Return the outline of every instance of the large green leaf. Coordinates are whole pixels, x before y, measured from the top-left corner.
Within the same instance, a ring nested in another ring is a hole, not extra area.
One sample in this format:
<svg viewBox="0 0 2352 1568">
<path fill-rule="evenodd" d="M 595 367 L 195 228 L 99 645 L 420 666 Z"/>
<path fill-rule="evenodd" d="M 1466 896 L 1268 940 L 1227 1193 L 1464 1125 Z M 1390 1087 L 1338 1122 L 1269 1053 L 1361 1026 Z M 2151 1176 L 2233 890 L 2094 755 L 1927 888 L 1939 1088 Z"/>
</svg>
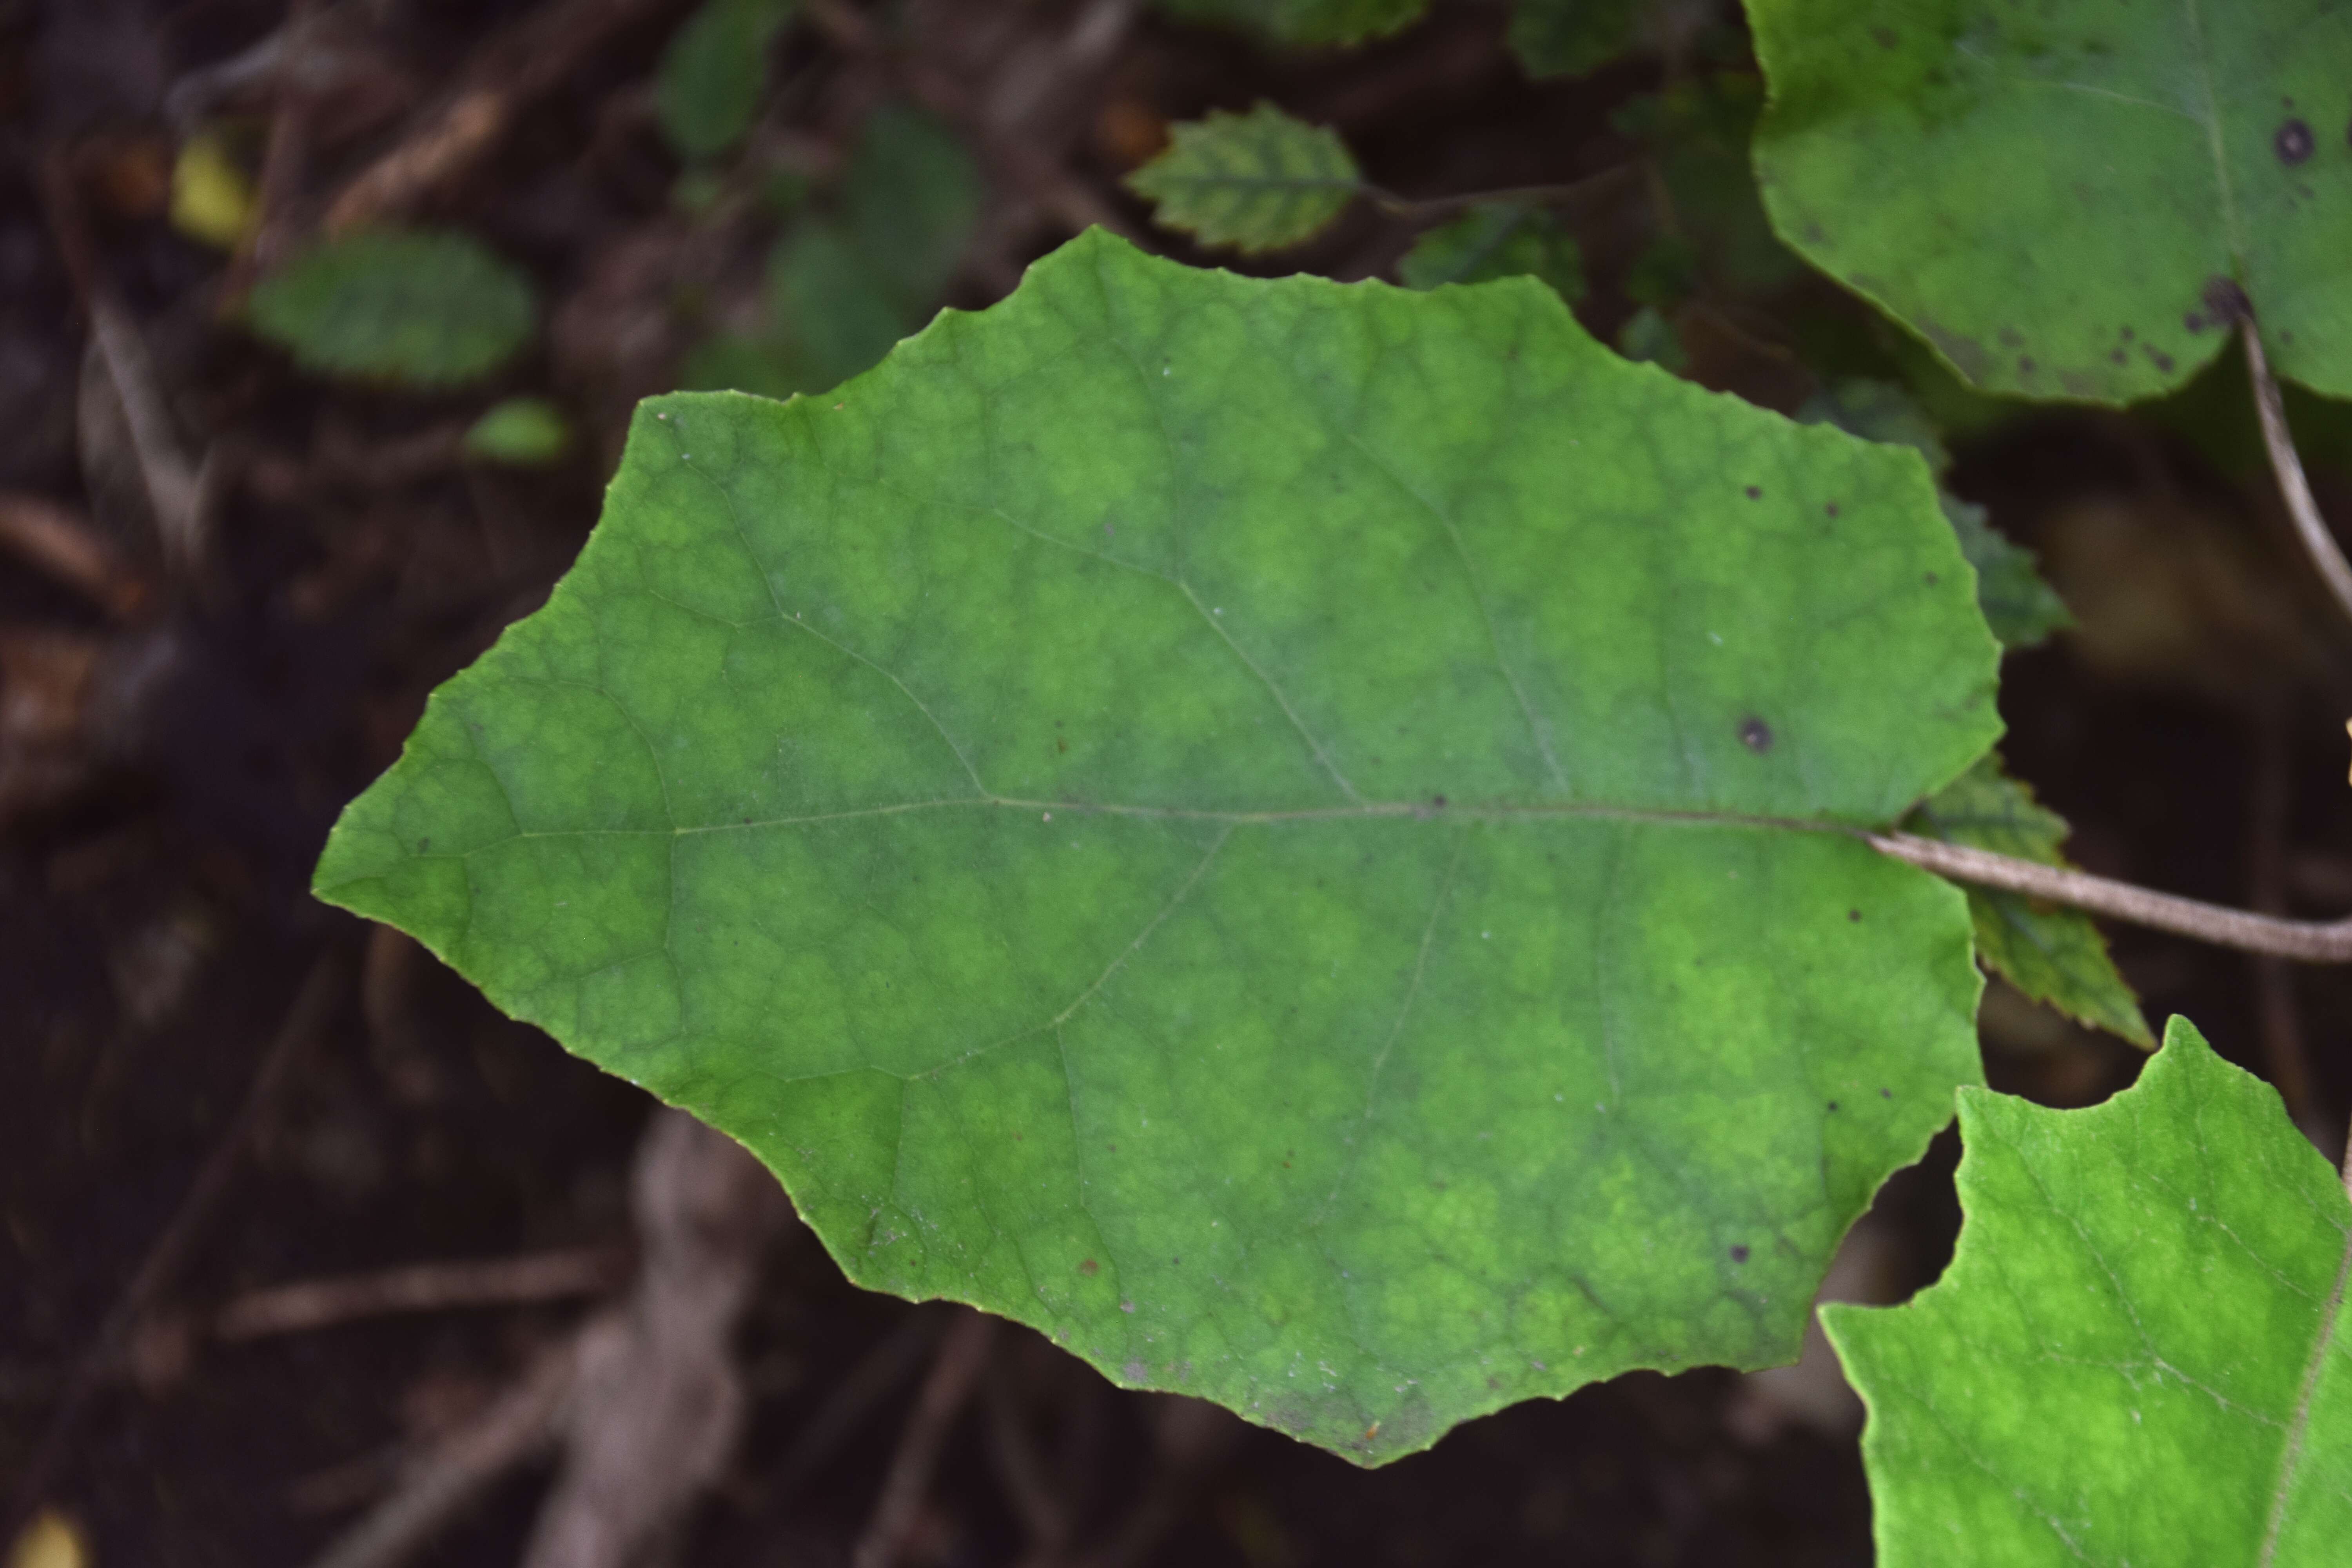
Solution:
<svg viewBox="0 0 2352 1568">
<path fill-rule="evenodd" d="M 1967 1219 L 1946 1277 L 1904 1308 L 1824 1308 L 1824 1325 L 1872 1414 L 1864 1439 L 1882 1568 L 2130 1564 L 2142 1568 L 2334 1568 L 2352 1543 L 2352 1346 L 2340 1320 L 2352 1255 L 2352 1208 L 2336 1174 L 2290 1123 L 2274 1090 L 2215 1056 L 2191 1025 L 2177 1016 L 2137 1084 L 2101 1107 L 2061 1112 L 1976 1089 L 1962 1090 L 1959 1191 Z"/>
<path fill-rule="evenodd" d="M 1330 225 L 1364 187 L 1357 166 L 1341 138 L 1328 128 L 1307 124 L 1262 101 L 1244 115 L 1213 110 L 1203 120 L 1173 126 L 1170 147 L 1128 177 L 1129 187 L 1155 204 L 1157 222 L 1194 234 L 1202 244 L 1263 252 L 1299 244 Z"/>
<path fill-rule="evenodd" d="M 2147 1049 L 2155 1047 L 2136 995 L 2116 968 L 2102 933 L 2085 914 L 2017 893 L 1972 886 L 1967 891 L 1979 959 L 2024 994 L 2085 1025 L 2106 1030 Z M 1915 809 L 1904 826 L 1921 836 L 2057 867 L 2068 865 L 2060 850 L 2071 831 L 2063 818 L 2036 802 L 2029 787 L 2005 774 L 1998 758 L 1989 755 Z"/>
<path fill-rule="evenodd" d="M 1782 236 L 1819 265 L 1901 319 L 1979 387 L 2019 395 L 2121 404 L 2180 384 L 2230 336 L 2212 283 L 2234 283 L 2252 300 L 2279 374 L 2339 396 L 2352 389 L 2352 145 L 2347 145 L 2345 82 L 2352 78 L 2352 9 L 2330 0 L 2194 0 L 2138 9 L 2109 0 L 2051 0 L 2029 7 L 1979 0 L 1747 0 L 1758 53 L 1772 86 L 1755 153 L 1768 205 Z"/>
<path fill-rule="evenodd" d="M 1013 298 L 982 315 L 946 314 L 868 375 L 814 400 L 678 395 L 640 412 L 600 526 L 547 605 L 435 696 L 399 763 L 344 815 L 317 871 L 323 898 L 410 931 L 518 1016 L 738 1136 L 773 1166 L 852 1279 L 908 1296 L 963 1299 L 1037 1326 L 1124 1384 L 1193 1393 L 1369 1462 L 1415 1450 L 1468 1415 L 1640 1367 L 1790 1360 L 1828 1253 L 1889 1170 L 1916 1156 L 1976 1070 L 1969 923 L 1958 891 L 1858 844 L 1840 825 L 1887 824 L 1990 743 L 1996 652 L 1916 455 L 1808 427 L 1617 359 L 1531 279 L 1423 292 L 1186 269 L 1097 233 L 1036 264 Z"/>
</svg>

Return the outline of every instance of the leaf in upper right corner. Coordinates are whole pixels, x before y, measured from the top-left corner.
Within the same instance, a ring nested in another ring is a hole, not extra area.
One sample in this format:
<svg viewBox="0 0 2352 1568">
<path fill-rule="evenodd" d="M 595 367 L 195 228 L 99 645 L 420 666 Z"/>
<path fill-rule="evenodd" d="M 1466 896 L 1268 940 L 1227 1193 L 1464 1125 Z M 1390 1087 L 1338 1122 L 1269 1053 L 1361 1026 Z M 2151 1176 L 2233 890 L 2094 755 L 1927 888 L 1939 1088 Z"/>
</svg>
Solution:
<svg viewBox="0 0 2352 1568">
<path fill-rule="evenodd" d="M 351 378 L 433 387 L 461 384 L 488 374 L 520 349 L 534 330 L 537 303 L 528 278 L 472 237 L 458 231 L 373 230 L 316 244 L 260 281 L 249 298 L 249 323 L 255 333 L 286 350 L 306 369 Z"/>
<path fill-rule="evenodd" d="M 2155 1046 L 2135 994 L 2114 965 L 2104 938 L 2087 915 L 2012 892 L 1970 886 L 1966 889 L 1979 959 L 2030 996 L 2087 1026 L 2105 1030 L 2143 1048 Z M 2059 848 L 2071 831 L 2064 819 L 2036 802 L 2027 785 L 2004 774 L 1996 755 L 1989 754 L 1914 810 L 1903 826 L 1922 837 L 2057 867 L 2067 865 Z"/>
<path fill-rule="evenodd" d="M 1940 1568 L 1958 1563 L 2055 1568 L 2087 1563 L 2209 1568 L 2333 1568 L 2352 1539 L 2352 1347 L 2341 1311 L 2352 1247 L 2352 1207 L 2336 1173 L 2291 1124 L 2273 1089 L 2215 1056 L 2193 1026 L 2177 1016 L 2135 1086 L 2095 1108 L 2057 1111 L 1973 1088 L 1960 1090 L 1962 1235 L 1944 1279 L 1903 1307 L 1825 1307 L 1822 1320 L 1871 1416 L 1863 1440 L 1882 1568 Z"/>
<path fill-rule="evenodd" d="M 797 0 L 707 0 L 675 33 L 660 58 L 653 95 L 657 120 L 665 137 L 682 157 L 711 158 L 732 148 L 749 130 L 768 79 L 768 52 L 772 42 L 797 7 Z"/>
<path fill-rule="evenodd" d="M 1395 32 L 1422 17 L 1430 0 L 1158 0 L 1158 9 L 1181 21 L 1240 26 L 1276 42 L 1295 45 L 1352 45 Z"/>
<path fill-rule="evenodd" d="M 1647 7 L 1644 0 L 1518 0 L 1508 28 L 1507 42 L 1529 77 L 1541 78 L 1585 75 L 1630 52 L 1636 45 Z"/>
<path fill-rule="evenodd" d="M 1157 223 L 1191 233 L 1204 246 L 1230 246 L 1246 252 L 1278 250 L 1305 242 L 1334 222 L 1362 188 L 1360 172 L 1337 132 L 1299 121 L 1262 101 L 1245 114 L 1212 110 L 1203 120 L 1173 126 L 1170 148 L 1127 177 L 1129 187 L 1155 205 Z"/>
<path fill-rule="evenodd" d="M 2345 83 L 2352 79 L 2352 8 L 2305 0 L 2259 0 L 2137 11 L 2097 0 L 2000 7 L 1970 0 L 1747 0 L 1757 54 L 1771 84 L 1770 107 L 1758 131 L 1756 169 L 1777 228 L 1810 259 L 1902 321 L 1980 388 L 2028 396 L 2122 405 L 2179 386 L 2221 349 L 2231 333 L 2208 300 L 2212 279 L 2233 280 L 2252 301 L 2279 374 L 2336 395 L 2352 388 L 2352 146 L 2347 142 Z"/>
<path fill-rule="evenodd" d="M 1477 283 L 1517 275 L 1537 278 L 1571 303 L 1586 291 L 1580 253 L 1573 237 L 1557 216 L 1542 209 L 1514 203 L 1476 204 L 1455 219 L 1424 232 L 1399 264 L 1399 276 L 1406 286 L 1422 290 L 1447 284 Z"/>
</svg>

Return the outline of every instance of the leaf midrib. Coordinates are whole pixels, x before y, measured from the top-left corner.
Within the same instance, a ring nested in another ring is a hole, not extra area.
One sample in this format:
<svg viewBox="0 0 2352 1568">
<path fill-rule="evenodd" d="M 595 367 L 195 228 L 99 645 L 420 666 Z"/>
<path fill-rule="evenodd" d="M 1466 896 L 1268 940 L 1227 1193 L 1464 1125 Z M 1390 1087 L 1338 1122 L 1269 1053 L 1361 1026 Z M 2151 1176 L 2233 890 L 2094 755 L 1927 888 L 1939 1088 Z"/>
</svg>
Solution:
<svg viewBox="0 0 2352 1568">
<path fill-rule="evenodd" d="M 2257 1568 L 2271 1568 L 2284 1527 L 2287 1503 L 2302 1455 L 2319 1377 L 2334 1342 L 2348 1283 L 2352 1283 L 2352 1230 L 2347 1230 L 2333 1288 L 2323 1312 L 2322 1322 L 2298 1392 L 2272 1495 L 2264 1537 L 2256 1561 Z M 2347 1180 L 2347 1195 L 2352 1195 L 2352 1177 Z"/>
</svg>

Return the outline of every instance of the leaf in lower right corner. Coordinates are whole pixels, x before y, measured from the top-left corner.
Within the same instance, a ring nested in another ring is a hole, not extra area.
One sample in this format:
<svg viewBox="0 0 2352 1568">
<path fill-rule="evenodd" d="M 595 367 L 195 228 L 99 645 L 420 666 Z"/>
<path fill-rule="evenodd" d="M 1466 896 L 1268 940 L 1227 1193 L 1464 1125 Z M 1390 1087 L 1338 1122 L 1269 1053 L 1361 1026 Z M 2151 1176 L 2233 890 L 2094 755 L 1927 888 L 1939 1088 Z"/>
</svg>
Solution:
<svg viewBox="0 0 2352 1568">
<path fill-rule="evenodd" d="M 1130 189 L 1156 205 L 1156 222 L 1192 233 L 1205 246 L 1230 246 L 1248 253 L 1279 249 L 1305 242 L 1335 221 L 1362 186 L 1357 164 L 1337 132 L 1297 120 L 1263 101 L 1244 114 L 1212 110 L 1203 120 L 1173 126 L 1171 147 L 1127 178 Z"/>
<path fill-rule="evenodd" d="M 2085 914 L 2011 892 L 1971 886 L 1966 889 L 1979 960 L 2029 996 L 2087 1026 L 2105 1030 L 2146 1049 L 2155 1046 L 2133 991 L 2116 970 L 2101 932 Z M 2004 774 L 1998 756 L 1990 754 L 1913 811 L 1904 827 L 1920 836 L 2056 867 L 2068 864 L 2059 850 L 2071 831 L 2063 818 L 2038 804 L 2027 785 Z"/>
<path fill-rule="evenodd" d="M 2352 1535 L 2352 1346 L 2340 1315 L 2352 1244 L 2352 1208 L 2336 1173 L 2294 1129 L 2272 1088 L 2218 1058 L 2187 1020 L 2176 1018 L 2137 1085 L 2102 1106 L 2061 1112 L 1971 1088 L 1960 1090 L 1962 1235 L 1945 1278 L 1902 1308 L 1824 1308 L 1822 1322 L 1871 1414 L 1864 1441 L 1882 1568 L 2106 1564 L 2314 1568 L 2342 1563 Z"/>
</svg>

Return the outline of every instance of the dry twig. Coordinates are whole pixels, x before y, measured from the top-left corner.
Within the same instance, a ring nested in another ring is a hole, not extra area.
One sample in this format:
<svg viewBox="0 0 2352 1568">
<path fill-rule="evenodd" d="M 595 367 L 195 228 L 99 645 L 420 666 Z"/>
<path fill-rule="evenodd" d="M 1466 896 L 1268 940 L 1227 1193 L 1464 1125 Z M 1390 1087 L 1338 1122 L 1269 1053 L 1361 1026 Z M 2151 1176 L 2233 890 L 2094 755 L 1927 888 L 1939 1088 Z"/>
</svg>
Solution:
<svg viewBox="0 0 2352 1568">
<path fill-rule="evenodd" d="M 985 1366 L 996 1320 L 966 1309 L 949 1330 L 907 1425 L 868 1523 L 853 1556 L 854 1568 L 892 1568 L 908 1544 L 946 1438 Z"/>
<path fill-rule="evenodd" d="M 250 1291 L 227 1302 L 215 1321 L 214 1331 L 220 1339 L 235 1342 L 309 1331 L 381 1316 L 473 1307 L 522 1304 L 603 1294 L 617 1287 L 627 1275 L 631 1258 L 627 1247 L 605 1246 L 498 1259 L 431 1262 L 361 1275 L 307 1280 Z"/>
<path fill-rule="evenodd" d="M 2234 316 L 2240 328 L 2265 447 L 2295 531 L 2338 605 L 2352 616 L 2352 567 L 2320 513 L 2293 440 L 2284 412 L 2282 391 L 2268 364 L 2250 304 L 2233 284 L 2226 297 L 2210 291 L 2208 303 Z"/>
</svg>

